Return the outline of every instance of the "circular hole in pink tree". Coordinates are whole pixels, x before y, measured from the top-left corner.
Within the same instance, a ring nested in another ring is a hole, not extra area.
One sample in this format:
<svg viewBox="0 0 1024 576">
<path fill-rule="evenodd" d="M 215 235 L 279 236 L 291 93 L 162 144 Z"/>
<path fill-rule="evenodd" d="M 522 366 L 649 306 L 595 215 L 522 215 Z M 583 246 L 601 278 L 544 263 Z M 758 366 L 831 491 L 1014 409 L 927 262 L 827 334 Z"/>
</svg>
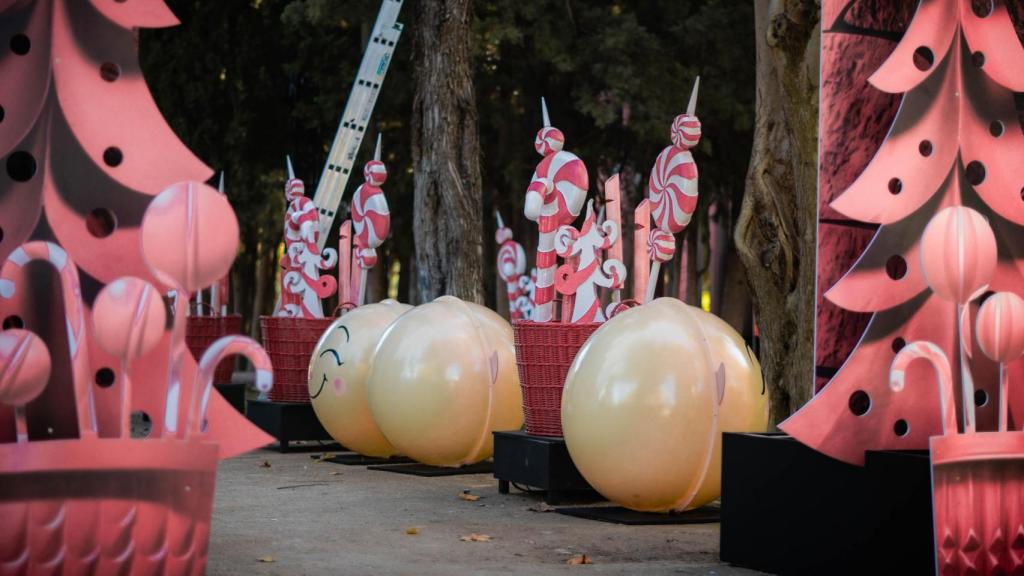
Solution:
<svg viewBox="0 0 1024 576">
<path fill-rule="evenodd" d="M 100 74 L 102 79 L 108 82 L 114 82 L 121 76 L 121 68 L 117 64 L 110 62 L 104 62 L 100 68 Z"/>
<path fill-rule="evenodd" d="M 894 353 L 897 353 L 905 347 L 906 343 L 905 339 L 901 337 L 896 337 L 892 342 L 891 346 Z"/>
<path fill-rule="evenodd" d="M 118 167 L 123 161 L 123 153 L 118 147 L 108 147 L 103 154 L 103 160 L 106 165 L 110 167 Z"/>
<path fill-rule="evenodd" d="M 902 190 L 902 181 L 898 178 L 893 178 L 889 180 L 887 187 L 890 194 L 896 195 L 900 194 Z"/>
<path fill-rule="evenodd" d="M 976 160 L 971 162 L 966 166 L 965 174 L 967 181 L 973 186 L 978 186 L 984 182 L 986 175 L 986 169 L 983 163 Z"/>
<path fill-rule="evenodd" d="M 971 59 L 974 66 L 978 68 L 982 68 L 985 64 L 986 60 L 984 53 L 980 51 L 977 51 L 972 54 Z"/>
<path fill-rule="evenodd" d="M 887 275 L 893 280 L 900 280 L 907 274 L 908 268 L 906 261 L 901 255 L 892 255 L 887 261 L 885 266 Z"/>
<path fill-rule="evenodd" d="M 1002 136 L 1005 131 L 1005 126 L 1000 120 L 996 120 L 990 123 L 990 133 L 992 136 L 997 138 Z"/>
<path fill-rule="evenodd" d="M 913 55 L 913 62 L 916 68 L 922 71 L 927 71 L 934 65 L 934 54 L 931 49 L 925 46 L 920 46 L 915 51 Z"/>
<path fill-rule="evenodd" d="M 104 208 L 96 208 L 91 211 L 86 218 L 86 225 L 87 229 L 91 235 L 97 238 L 105 238 L 111 235 L 117 229 L 117 220 L 116 216 L 111 210 Z"/>
<path fill-rule="evenodd" d="M 849 410 L 856 416 L 862 416 L 870 410 L 871 404 L 870 396 L 862 390 L 857 390 L 851 394 L 848 403 Z"/>
<path fill-rule="evenodd" d="M 893 430 L 896 435 L 901 437 L 906 436 L 909 432 L 909 425 L 905 419 L 899 419 L 894 423 Z"/>
<path fill-rule="evenodd" d="M 24 34 L 19 33 L 12 36 L 10 40 L 9 45 L 11 52 L 17 55 L 25 55 L 31 50 L 31 40 Z"/>
<path fill-rule="evenodd" d="M 931 155 L 933 151 L 933 147 L 932 143 L 928 140 L 922 140 L 919 145 L 919 152 L 923 157 L 927 157 Z"/>
<path fill-rule="evenodd" d="M 19 150 L 14 152 L 8 156 L 6 163 L 6 170 L 9 177 L 16 182 L 26 182 L 32 179 L 36 173 L 37 168 L 37 164 L 32 154 L 26 151 Z"/>
<path fill-rule="evenodd" d="M 113 385 L 116 379 L 116 374 L 110 367 L 103 367 L 96 371 L 94 378 L 96 385 L 102 388 L 108 388 Z"/>
<path fill-rule="evenodd" d="M 979 18 L 985 18 L 992 14 L 994 10 L 993 1 L 991 0 L 972 0 L 971 7 L 974 14 Z"/>
<path fill-rule="evenodd" d="M 24 329 L 24 323 L 23 319 L 19 316 L 15 315 L 11 315 L 3 319 L 2 326 L 3 330 L 16 329 Z"/>
<path fill-rule="evenodd" d="M 989 398 L 988 394 L 985 390 L 979 389 L 974 392 L 974 402 L 977 407 L 983 407 L 987 405 Z"/>
</svg>

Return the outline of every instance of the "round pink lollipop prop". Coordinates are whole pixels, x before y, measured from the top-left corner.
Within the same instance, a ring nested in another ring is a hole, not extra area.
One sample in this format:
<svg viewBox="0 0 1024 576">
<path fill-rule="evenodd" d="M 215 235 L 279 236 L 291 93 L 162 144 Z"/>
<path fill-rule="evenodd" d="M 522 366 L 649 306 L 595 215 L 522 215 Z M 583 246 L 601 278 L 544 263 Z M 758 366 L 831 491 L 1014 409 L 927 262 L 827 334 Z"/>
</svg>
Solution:
<svg viewBox="0 0 1024 576">
<path fill-rule="evenodd" d="M 174 323 L 171 339 L 167 397 L 164 424 L 164 435 L 180 435 L 179 416 L 185 404 L 180 402 L 181 390 L 180 370 L 183 357 L 186 353 L 185 340 L 186 311 L 190 293 L 203 287 L 224 276 L 229 270 L 237 252 L 239 237 L 238 222 L 228 200 L 215 189 L 200 182 L 187 181 L 175 184 L 164 190 L 152 200 L 143 218 L 141 236 L 143 257 L 158 280 L 175 290 Z"/>
<path fill-rule="evenodd" d="M 97 296 L 93 308 L 93 325 L 98 344 L 108 353 L 121 359 L 121 431 L 122 437 L 129 437 L 132 394 L 128 365 L 130 361 L 142 356 L 154 348 L 163 336 L 166 320 L 164 305 L 157 290 L 146 281 L 133 277 L 126 277 L 118 279 L 104 287 Z"/>
<path fill-rule="evenodd" d="M 648 254 L 652 261 L 664 263 L 672 259 L 675 252 L 675 239 L 672 234 L 660 229 L 654 229 L 650 234 L 648 238 Z"/>
<path fill-rule="evenodd" d="M 962 325 L 963 307 L 985 290 L 995 271 L 997 260 L 997 248 L 994 233 L 985 218 L 975 210 L 961 205 L 944 208 L 931 219 L 921 238 L 921 265 L 927 282 L 936 295 L 957 304 L 957 341 L 960 347 L 962 399 L 964 410 L 964 432 L 975 432 L 975 421 L 974 387 L 962 340 L 963 329 Z"/>
<path fill-rule="evenodd" d="M 27 442 L 27 427 L 23 407 L 37 397 L 44 389 L 49 379 L 51 371 L 51 357 L 43 341 L 33 333 L 19 329 L 11 329 L 0 332 L 0 403 L 14 405 L 17 436 L 19 442 Z"/>
<path fill-rule="evenodd" d="M 986 356 L 1000 364 L 999 431 L 1006 431 L 1008 426 L 1008 374 L 1005 366 L 1024 355 L 1024 299 L 1012 292 L 1000 292 L 989 297 L 982 305 L 979 311 L 976 323 L 976 333 L 980 347 Z"/>
</svg>

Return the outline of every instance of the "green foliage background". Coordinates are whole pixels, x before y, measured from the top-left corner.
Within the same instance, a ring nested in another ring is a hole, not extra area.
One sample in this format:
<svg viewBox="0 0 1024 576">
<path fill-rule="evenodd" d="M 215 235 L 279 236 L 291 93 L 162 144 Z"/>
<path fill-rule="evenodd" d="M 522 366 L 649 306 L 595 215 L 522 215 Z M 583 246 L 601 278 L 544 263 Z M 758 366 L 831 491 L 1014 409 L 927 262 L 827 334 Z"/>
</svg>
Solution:
<svg viewBox="0 0 1024 576">
<path fill-rule="evenodd" d="M 752 141 L 754 92 L 753 6 L 726 0 L 651 0 L 638 2 L 563 0 L 478 0 L 474 28 L 475 84 L 480 123 L 485 230 L 493 231 L 493 209 L 499 209 L 529 252 L 535 242 L 536 228 L 521 216 L 524 192 L 539 157 L 533 149 L 533 137 L 541 124 L 539 99 L 546 96 L 553 124 L 565 133 L 568 147 L 588 163 L 593 191 L 599 176 L 622 172 L 633 177 L 624 186 L 632 206 L 642 198 L 648 172 L 658 152 L 668 144 L 671 120 L 684 109 L 695 75 L 703 77 L 698 108 L 705 134 L 697 154 L 701 172 L 701 210 L 705 219 L 708 204 L 726 199 L 724 205 L 738 211 Z M 215 169 L 226 171 L 227 191 L 242 226 L 243 251 L 235 266 L 236 310 L 251 313 L 257 256 L 271 257 L 281 235 L 285 154 L 289 154 L 312 196 L 379 6 L 379 0 L 168 0 L 182 26 L 141 32 L 140 51 L 146 78 L 162 112 L 186 144 Z M 407 0 L 400 19 L 406 27 L 380 95 L 357 168 L 372 154 L 372 141 L 381 131 L 390 176 L 384 188 L 392 211 L 392 238 L 383 246 L 382 263 L 399 258 L 405 271 L 411 268 L 413 203 L 409 124 L 413 93 L 411 52 L 412 0 Z M 362 179 L 355 174 L 348 184 L 347 198 Z M 268 313 L 273 291 L 258 307 Z M 403 277 L 399 298 L 407 296 Z"/>
</svg>

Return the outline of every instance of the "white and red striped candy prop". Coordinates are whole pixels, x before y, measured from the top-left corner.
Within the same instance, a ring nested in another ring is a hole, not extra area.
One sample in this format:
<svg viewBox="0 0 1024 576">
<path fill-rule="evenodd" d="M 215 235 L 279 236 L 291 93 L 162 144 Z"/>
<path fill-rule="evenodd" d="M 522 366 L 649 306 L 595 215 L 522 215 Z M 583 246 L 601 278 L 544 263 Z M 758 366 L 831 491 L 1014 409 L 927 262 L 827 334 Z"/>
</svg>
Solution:
<svg viewBox="0 0 1024 576">
<path fill-rule="evenodd" d="M 519 320 L 523 318 L 523 313 L 519 305 L 523 291 L 520 285 L 520 279 L 526 271 L 526 257 L 524 249 L 519 243 L 514 241 L 512 230 L 505 226 L 500 213 L 496 212 L 497 229 L 494 237 L 499 246 L 497 257 L 497 268 L 499 276 L 503 282 L 505 282 L 511 320 Z"/>
<path fill-rule="evenodd" d="M 557 253 L 567 260 L 575 261 L 577 265 L 565 264 L 559 268 L 556 287 L 560 294 L 574 297 L 570 323 L 601 322 L 605 320 L 597 290 L 598 287 L 615 289 L 621 288 L 626 276 L 625 266 L 621 261 L 613 259 L 602 260 L 602 255 L 619 237 L 619 227 L 614 221 L 605 221 L 602 225 L 597 225 L 592 202 L 588 203 L 587 216 L 580 231 L 568 225 L 561 227 L 556 236 Z"/>
<path fill-rule="evenodd" d="M 964 306 L 985 291 L 995 272 L 998 254 L 995 236 L 986 218 L 973 209 L 963 206 L 951 206 L 940 211 L 932 217 L 920 240 L 921 263 L 926 281 L 936 296 L 954 302 L 957 306 L 956 316 L 957 336 L 960 352 L 962 399 L 964 411 L 965 432 L 975 432 L 974 385 L 961 336 L 964 332 L 962 324 Z"/>
<path fill-rule="evenodd" d="M 672 145 L 662 150 L 657 157 L 650 174 L 648 187 L 651 217 L 655 226 L 648 238 L 648 245 L 652 246 L 656 239 L 663 244 L 668 243 L 663 234 L 673 235 L 680 232 L 690 223 L 698 201 L 698 171 L 690 149 L 698 144 L 701 136 L 700 122 L 695 113 L 699 84 L 699 76 L 695 82 L 686 113 L 675 118 L 671 131 Z M 660 264 L 671 259 L 674 252 L 674 237 L 671 254 L 663 260 L 652 247 L 649 251 L 652 261 L 649 284 L 645 301 L 652 301 L 660 270 Z M 661 254 L 667 253 L 663 248 Z"/>
<path fill-rule="evenodd" d="M 356 189 L 350 205 L 353 233 L 353 244 L 356 248 L 360 269 L 360 285 L 357 305 L 364 304 L 366 282 L 366 271 L 376 265 L 377 257 L 375 249 L 381 245 L 388 236 L 390 228 L 390 214 L 386 199 L 379 185 L 386 181 L 386 168 L 380 159 L 381 149 L 381 142 L 379 134 L 374 157 L 364 168 L 365 182 Z"/>
<path fill-rule="evenodd" d="M 1000 364 L 999 431 L 1006 431 L 1008 424 L 1008 372 L 1005 366 L 1024 355 L 1024 299 L 1012 292 L 1000 292 L 989 297 L 981 306 L 976 321 L 975 331 L 980 348 L 986 356 Z"/>
<path fill-rule="evenodd" d="M 649 234 L 647 246 L 649 258 L 653 261 L 664 263 L 670 260 L 674 257 L 676 247 L 675 243 L 675 239 L 673 235 L 660 229 L 655 229 Z"/>
<path fill-rule="evenodd" d="M 948 359 L 942 349 L 930 342 L 924 341 L 915 341 L 904 346 L 897 354 L 890 367 L 890 388 L 897 393 L 905 388 L 906 373 L 912 363 L 918 360 L 926 361 L 935 369 L 941 416 L 945 433 L 955 433 L 957 429 L 956 421 L 954 388 L 951 369 Z"/>
<path fill-rule="evenodd" d="M 557 264 L 554 242 L 554 236 L 560 226 L 571 224 L 579 214 L 585 202 L 589 180 L 586 166 L 575 154 L 559 149 L 564 141 L 554 137 L 561 134 L 542 130 L 537 139 L 542 140 L 541 135 L 546 134 L 543 144 L 535 146 L 539 152 L 547 153 L 536 169 L 526 194 L 524 214 L 527 218 L 538 223 L 539 235 L 537 254 L 538 275 L 536 285 L 535 308 L 535 320 L 539 322 L 551 321 L 553 315 L 554 283 Z M 542 100 L 545 129 L 550 127 L 545 104 Z"/>
</svg>

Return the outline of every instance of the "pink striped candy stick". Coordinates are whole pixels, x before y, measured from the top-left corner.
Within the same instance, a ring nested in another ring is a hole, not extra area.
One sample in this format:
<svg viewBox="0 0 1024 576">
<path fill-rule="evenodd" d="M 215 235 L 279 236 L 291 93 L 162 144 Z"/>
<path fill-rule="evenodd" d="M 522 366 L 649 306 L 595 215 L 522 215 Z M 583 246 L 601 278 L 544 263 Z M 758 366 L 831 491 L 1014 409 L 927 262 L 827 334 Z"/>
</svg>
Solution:
<svg viewBox="0 0 1024 576">
<path fill-rule="evenodd" d="M 535 141 L 535 148 L 544 158 L 537 166 L 526 194 L 524 214 L 527 218 L 538 223 L 539 237 L 536 262 L 538 270 L 535 300 L 535 322 L 550 322 L 553 316 L 554 284 L 557 265 L 554 238 L 559 227 L 573 222 L 582 210 L 585 200 L 589 181 L 586 166 L 575 154 L 562 150 L 564 137 L 559 129 L 551 127 L 545 103 L 542 97 L 542 108 L 544 127 L 539 131 Z"/>
<path fill-rule="evenodd" d="M 499 277 L 505 282 L 511 320 L 522 320 L 522 313 L 517 303 L 522 294 L 519 279 L 526 271 L 526 258 L 524 249 L 519 243 L 514 241 L 511 229 L 506 227 L 500 214 L 496 211 L 497 229 L 495 235 L 496 242 L 500 245 L 497 256 L 497 264 Z"/>
<path fill-rule="evenodd" d="M 339 305 L 344 305 L 352 303 L 352 290 L 351 286 L 352 276 L 352 224 L 351 220 L 346 220 L 341 226 L 339 232 L 339 244 L 338 275 Z"/>
<path fill-rule="evenodd" d="M 651 231 L 650 220 L 650 201 L 646 199 L 639 203 L 634 211 L 633 270 L 633 299 L 637 302 L 642 302 L 646 296 L 650 269 L 647 265 L 647 257 L 646 248 Z"/>
<path fill-rule="evenodd" d="M 606 218 L 614 223 L 621 232 L 622 228 L 621 199 L 621 195 L 619 179 L 619 174 L 614 175 L 605 182 L 604 191 L 605 202 L 603 210 L 606 210 Z M 623 243 L 620 235 L 607 251 L 608 259 L 624 262 Z M 612 303 L 621 301 L 621 287 L 612 291 Z"/>
<path fill-rule="evenodd" d="M 359 250 L 357 251 L 360 267 L 360 280 L 357 304 L 362 305 L 365 300 L 366 281 L 367 271 L 375 265 L 377 260 L 376 250 L 387 237 L 390 227 L 390 216 L 388 204 L 380 186 L 386 181 L 387 175 L 386 167 L 381 160 L 381 140 L 379 134 L 374 158 L 364 166 L 364 184 L 360 185 L 355 192 L 351 204 L 351 211 L 353 227 L 353 243 Z"/>
<path fill-rule="evenodd" d="M 649 197 L 651 204 L 651 214 L 656 228 L 673 235 L 683 230 L 690 222 L 698 200 L 697 169 L 690 150 L 698 144 L 701 134 L 700 123 L 695 114 L 699 83 L 699 76 L 695 82 L 686 113 L 675 118 L 671 131 L 672 144 L 659 153 L 649 178 Z M 652 258 L 650 278 L 645 302 L 652 301 L 659 274 L 661 261 Z"/>
</svg>

